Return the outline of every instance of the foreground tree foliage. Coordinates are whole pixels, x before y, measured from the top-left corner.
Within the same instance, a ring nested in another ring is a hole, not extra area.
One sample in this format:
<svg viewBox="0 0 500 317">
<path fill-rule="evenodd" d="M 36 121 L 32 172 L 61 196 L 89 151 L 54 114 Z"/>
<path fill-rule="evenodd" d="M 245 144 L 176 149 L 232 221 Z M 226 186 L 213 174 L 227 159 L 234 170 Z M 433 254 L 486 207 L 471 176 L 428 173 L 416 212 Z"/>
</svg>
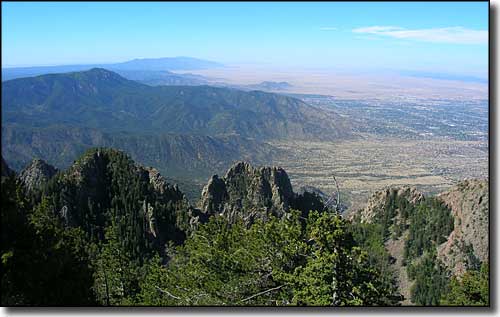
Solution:
<svg viewBox="0 0 500 317">
<path fill-rule="evenodd" d="M 13 177 L 2 180 L 2 305 L 9 305 L 341 305 L 383 305 L 388 303 L 393 291 L 383 280 L 379 270 L 371 265 L 368 254 L 357 246 L 345 220 L 335 214 L 310 212 L 305 219 L 300 212 L 294 211 L 282 219 L 272 218 L 266 222 L 258 221 L 249 227 L 242 222 L 230 223 L 222 217 L 213 217 L 188 237 L 184 244 L 175 246 L 172 240 L 167 244 L 165 254 L 147 253 L 139 257 L 129 241 L 121 238 L 119 225 L 113 221 L 104 231 L 103 240 L 95 240 L 80 228 L 66 226 L 53 204 L 53 198 L 45 196 L 33 207 L 20 186 Z"/>
<path fill-rule="evenodd" d="M 1 304 L 9 306 L 22 305 L 96 305 L 113 306 L 128 305 L 169 306 L 208 305 L 325 306 L 398 305 L 401 299 L 394 270 L 394 260 L 386 248 L 388 239 L 404 239 L 404 253 L 408 275 L 413 282 L 411 293 L 413 303 L 420 305 L 488 305 L 488 267 L 477 258 L 471 245 L 465 246 L 468 270 L 463 276 L 450 278 L 450 273 L 436 257 L 436 246 L 444 241 L 454 227 L 449 210 L 438 201 L 431 199 L 414 205 L 392 194 L 373 223 L 364 223 L 357 220 L 347 221 L 337 214 L 325 211 L 322 202 L 314 195 L 302 195 L 293 201 L 292 210 L 279 218 L 272 216 L 249 223 L 237 217 L 233 219 L 218 215 L 202 218 L 192 218 L 193 208 L 188 205 L 181 191 L 162 182 L 122 153 L 113 150 L 97 149 L 86 153 L 68 172 L 58 174 L 42 187 L 28 193 L 14 175 L 1 176 Z"/>
<path fill-rule="evenodd" d="M 94 282 L 93 289 L 97 302 L 101 305 L 112 306 L 121 305 L 131 305 L 131 300 L 139 291 L 139 287 L 138 282 L 140 277 L 139 273 L 141 267 L 138 260 L 134 260 L 123 243 L 118 239 L 117 228 L 114 224 L 107 228 L 105 235 L 106 240 L 98 245 L 93 244 L 92 260 L 94 268 Z"/>
<path fill-rule="evenodd" d="M 2 305 L 90 305 L 95 303 L 91 287 L 93 279 L 83 232 L 80 228 L 65 229 L 53 213 L 45 199 L 35 208 L 31 207 L 22 188 L 14 178 L 2 179 L 1 217 L 2 221 L 1 262 Z"/>
<path fill-rule="evenodd" d="M 311 212 L 306 220 L 301 219 L 298 212 L 293 212 L 289 218 L 281 220 L 274 218 L 265 223 L 258 221 L 248 229 L 240 222 L 231 225 L 221 217 L 213 217 L 207 225 L 202 225 L 184 244 L 171 250 L 171 260 L 165 267 L 158 256 L 150 263 L 146 277 L 141 283 L 140 304 L 145 305 L 342 305 L 378 305 L 385 304 L 392 293 L 380 280 L 379 272 L 369 266 L 366 252 L 355 246 L 352 236 L 348 233 L 345 221 L 339 216 L 327 213 Z"/>
<path fill-rule="evenodd" d="M 470 270 L 466 272 L 460 277 L 452 277 L 449 287 L 449 292 L 443 295 L 441 301 L 441 305 L 456 306 L 489 306 L 489 268 L 488 264 L 483 263 L 479 270 Z"/>
<path fill-rule="evenodd" d="M 385 240 L 385 231 L 383 226 L 377 223 L 363 223 L 356 221 L 354 221 L 348 224 L 356 243 L 362 250 L 366 252 L 369 265 L 379 273 L 379 282 L 383 288 L 390 291 L 393 295 L 387 298 L 386 305 L 398 305 L 398 303 L 401 299 L 397 285 L 396 274 L 392 265 L 394 260 L 386 249 L 384 244 Z"/>
</svg>

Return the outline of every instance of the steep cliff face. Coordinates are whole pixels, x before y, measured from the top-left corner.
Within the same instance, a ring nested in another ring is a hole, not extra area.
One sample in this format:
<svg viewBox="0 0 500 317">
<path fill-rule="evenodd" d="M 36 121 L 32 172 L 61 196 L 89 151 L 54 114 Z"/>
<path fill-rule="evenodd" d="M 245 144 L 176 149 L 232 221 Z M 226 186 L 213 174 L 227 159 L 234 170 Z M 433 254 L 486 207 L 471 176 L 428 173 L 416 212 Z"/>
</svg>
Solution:
<svg viewBox="0 0 500 317">
<path fill-rule="evenodd" d="M 172 238 L 165 229 L 174 227 L 177 232 L 175 240 L 181 240 L 190 229 L 189 222 L 192 217 L 192 209 L 184 194 L 179 189 L 177 184 L 170 184 L 155 168 L 136 165 L 137 172 L 142 175 L 143 179 L 151 185 L 154 196 L 154 201 L 150 201 L 144 200 L 142 211 L 144 215 L 146 223 L 145 227 L 148 235 L 154 239 L 162 243 Z M 173 215 L 161 214 L 157 207 L 155 208 L 155 204 L 161 204 L 165 206 L 173 208 Z"/>
<path fill-rule="evenodd" d="M 230 168 L 224 177 L 213 176 L 203 190 L 199 206 L 202 211 L 210 215 L 221 215 L 227 217 L 230 221 L 234 221 L 239 218 L 248 223 L 252 222 L 256 219 L 266 219 L 270 215 L 281 217 L 292 208 L 297 199 L 297 195 L 293 193 L 291 184 L 287 174 L 282 168 L 276 167 L 269 167 L 255 168 L 245 162 L 238 162 Z"/>
<path fill-rule="evenodd" d="M 217 175 L 213 175 L 206 186 L 202 190 L 200 205 L 200 209 L 210 214 L 214 214 L 220 212 L 224 210 L 224 205 L 229 198 L 228 195 L 226 185 L 223 179 L 219 178 Z"/>
<path fill-rule="evenodd" d="M 24 169 L 23 169 L 19 175 L 19 178 L 22 184 L 28 191 L 32 191 L 40 188 L 44 185 L 57 173 L 57 169 L 51 165 L 40 159 L 35 159 Z"/>
<path fill-rule="evenodd" d="M 438 256 L 454 274 L 462 274 L 471 263 L 470 257 L 473 256 L 483 262 L 489 260 L 488 256 L 489 250 L 488 232 L 489 218 L 489 184 L 487 180 L 465 180 L 447 191 L 438 196 L 452 211 L 454 219 L 454 229 L 451 233 L 446 242 L 439 246 L 438 251 Z"/>
</svg>

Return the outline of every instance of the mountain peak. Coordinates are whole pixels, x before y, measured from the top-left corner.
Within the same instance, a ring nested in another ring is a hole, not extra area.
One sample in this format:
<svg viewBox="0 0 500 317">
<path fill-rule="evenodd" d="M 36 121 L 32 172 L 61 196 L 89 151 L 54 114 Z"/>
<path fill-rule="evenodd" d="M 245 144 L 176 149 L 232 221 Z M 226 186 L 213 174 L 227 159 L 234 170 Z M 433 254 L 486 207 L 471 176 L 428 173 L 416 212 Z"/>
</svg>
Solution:
<svg viewBox="0 0 500 317">
<path fill-rule="evenodd" d="M 103 81 L 111 80 L 118 81 L 128 81 L 128 80 L 116 73 L 107 69 L 95 67 L 87 71 L 72 73 L 75 74 L 79 74 L 84 76 L 86 75 L 93 79 L 95 79 Z"/>
<path fill-rule="evenodd" d="M 95 67 L 90 69 L 86 72 L 90 73 L 106 75 L 115 74 L 117 74 L 113 72 L 104 68 L 99 67 Z"/>
</svg>

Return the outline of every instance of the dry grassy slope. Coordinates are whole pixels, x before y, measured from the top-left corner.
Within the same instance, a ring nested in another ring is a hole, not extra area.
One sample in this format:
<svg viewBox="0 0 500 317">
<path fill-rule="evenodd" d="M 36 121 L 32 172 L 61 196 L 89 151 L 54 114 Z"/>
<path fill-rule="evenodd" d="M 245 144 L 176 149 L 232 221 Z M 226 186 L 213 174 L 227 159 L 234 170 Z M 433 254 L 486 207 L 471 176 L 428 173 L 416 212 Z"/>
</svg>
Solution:
<svg viewBox="0 0 500 317">
<path fill-rule="evenodd" d="M 464 272 L 465 268 L 464 260 L 466 257 L 463 250 L 465 245 L 472 245 L 476 257 L 483 261 L 488 261 L 489 245 L 488 234 L 489 212 L 489 184 L 487 180 L 466 180 L 461 182 L 449 190 L 437 196 L 444 201 L 451 210 L 455 219 L 454 228 L 447 241 L 438 247 L 438 253 L 439 257 L 448 267 L 455 274 L 460 274 Z"/>
</svg>

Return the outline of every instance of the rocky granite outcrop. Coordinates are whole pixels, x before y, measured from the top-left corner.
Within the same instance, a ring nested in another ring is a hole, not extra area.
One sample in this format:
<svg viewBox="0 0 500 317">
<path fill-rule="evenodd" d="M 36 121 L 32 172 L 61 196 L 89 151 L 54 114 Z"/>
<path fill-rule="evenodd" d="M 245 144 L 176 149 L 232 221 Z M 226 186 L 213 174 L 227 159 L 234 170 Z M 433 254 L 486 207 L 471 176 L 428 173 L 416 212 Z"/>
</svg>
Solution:
<svg viewBox="0 0 500 317">
<path fill-rule="evenodd" d="M 27 167 L 23 169 L 19 175 L 20 180 L 25 189 L 29 191 L 33 191 L 41 188 L 45 184 L 56 174 L 58 170 L 54 167 L 43 160 L 39 159 L 34 159 Z"/>
<path fill-rule="evenodd" d="M 454 219 L 454 229 L 449 236 L 447 241 L 438 247 L 438 256 L 454 274 L 462 274 L 470 263 L 470 257 L 473 256 L 483 262 L 489 260 L 488 256 L 489 252 L 488 230 L 489 220 L 489 184 L 487 180 L 465 180 L 447 191 L 437 196 L 451 209 Z"/>
<path fill-rule="evenodd" d="M 425 199 L 423 194 L 414 187 L 406 186 L 401 187 L 388 187 L 384 189 L 378 191 L 373 194 L 369 199 L 365 208 L 364 208 L 358 213 L 351 213 L 351 217 L 354 216 L 359 216 L 362 222 L 370 222 L 382 212 L 385 208 L 391 199 L 395 200 L 406 199 L 410 204 L 415 204 Z M 397 217 L 397 213 L 393 216 Z"/>
<path fill-rule="evenodd" d="M 148 177 L 150 183 L 155 191 L 161 194 L 164 194 L 172 191 L 179 192 L 180 192 L 178 187 L 177 184 L 170 184 L 160 173 L 157 169 L 150 167 L 143 167 L 139 165 L 137 167 L 141 172 L 146 171 L 147 173 L 147 179 Z"/>
<path fill-rule="evenodd" d="M 223 210 L 224 209 L 224 205 L 229 198 L 227 191 L 226 185 L 223 179 L 219 178 L 218 175 L 213 175 L 206 186 L 203 188 L 201 196 L 200 209 L 207 212 L 207 213 L 214 214 Z"/>
<path fill-rule="evenodd" d="M 243 162 L 238 162 L 231 167 L 223 178 L 220 178 L 216 175 L 211 178 L 208 183 L 203 189 L 199 207 L 203 212 L 209 215 L 220 215 L 225 216 L 228 220 L 233 221 L 239 218 L 248 223 L 250 223 L 257 219 L 267 219 L 269 215 L 273 215 L 277 217 L 281 217 L 290 209 L 293 204 L 296 195 L 293 193 L 291 184 L 287 174 L 282 168 L 276 167 L 268 167 L 254 168 L 249 163 Z"/>
</svg>

